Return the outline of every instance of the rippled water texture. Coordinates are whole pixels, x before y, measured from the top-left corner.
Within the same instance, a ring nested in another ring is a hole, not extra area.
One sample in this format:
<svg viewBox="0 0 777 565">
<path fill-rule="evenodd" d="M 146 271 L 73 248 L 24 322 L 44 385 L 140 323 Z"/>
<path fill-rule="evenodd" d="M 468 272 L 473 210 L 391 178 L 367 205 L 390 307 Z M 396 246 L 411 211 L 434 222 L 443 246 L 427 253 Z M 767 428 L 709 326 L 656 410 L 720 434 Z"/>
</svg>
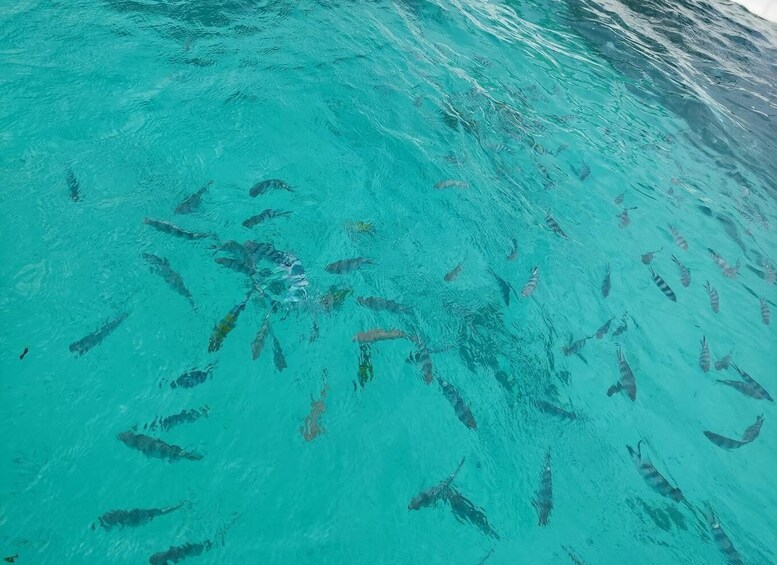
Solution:
<svg viewBox="0 0 777 565">
<path fill-rule="evenodd" d="M 0 555 L 22 564 L 187 562 L 228 564 L 457 563 L 737 563 L 777 563 L 777 436 L 775 346 L 777 227 L 777 28 L 732 3 L 695 1 L 473 2 L 104 1 L 80 4 L 29 0 L 0 6 L 2 226 L 0 373 Z M 715 313 L 705 283 L 718 295 Z M 730 368 L 714 368 L 730 352 Z"/>
</svg>

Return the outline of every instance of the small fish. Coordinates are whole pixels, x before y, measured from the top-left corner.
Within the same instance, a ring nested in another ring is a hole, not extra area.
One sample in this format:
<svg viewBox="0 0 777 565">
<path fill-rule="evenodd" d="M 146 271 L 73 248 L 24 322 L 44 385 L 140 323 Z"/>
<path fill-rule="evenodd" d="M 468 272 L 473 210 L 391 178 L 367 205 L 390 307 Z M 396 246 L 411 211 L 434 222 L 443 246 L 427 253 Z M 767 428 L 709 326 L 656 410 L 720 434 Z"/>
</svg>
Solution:
<svg viewBox="0 0 777 565">
<path fill-rule="evenodd" d="M 269 313 L 268 313 L 251 344 L 252 358 L 254 360 L 258 359 L 263 350 L 266 339 L 270 332 Z"/>
<path fill-rule="evenodd" d="M 166 459 L 170 461 L 174 461 L 185 459 L 194 461 L 203 459 L 203 455 L 193 452 L 189 452 L 180 447 L 143 434 L 137 434 L 131 431 L 126 431 L 118 434 L 117 438 L 129 447 L 139 451 L 149 458 L 155 458 Z"/>
<path fill-rule="evenodd" d="M 442 379 L 438 379 L 443 395 L 448 401 L 454 409 L 455 414 L 462 423 L 470 429 L 477 430 L 477 424 L 469 406 L 465 403 L 456 387 Z"/>
<path fill-rule="evenodd" d="M 446 179 L 438 182 L 434 185 L 434 189 L 440 190 L 450 188 L 456 188 L 465 189 L 469 188 L 469 184 L 465 181 L 453 179 Z"/>
<path fill-rule="evenodd" d="M 232 257 L 215 257 L 215 262 L 223 266 L 247 276 L 252 276 L 257 273 L 255 269 L 244 261 L 240 259 Z"/>
<path fill-rule="evenodd" d="M 213 180 L 210 180 L 198 190 L 184 198 L 176 207 L 173 214 L 188 214 L 194 212 L 199 209 L 203 195 L 213 183 Z"/>
<path fill-rule="evenodd" d="M 730 353 L 715 362 L 714 366 L 717 371 L 723 370 L 727 370 L 730 364 L 732 353 Z"/>
<path fill-rule="evenodd" d="M 253 289 L 251 290 L 243 301 L 234 307 L 215 325 L 210 337 L 208 351 L 212 353 L 218 351 L 227 335 L 234 329 L 240 314 L 245 308 L 247 304 Z"/>
<path fill-rule="evenodd" d="M 653 280 L 656 285 L 663 293 L 666 297 L 675 302 L 677 301 L 676 295 L 662 277 L 655 273 L 651 267 L 650 272 Z"/>
<path fill-rule="evenodd" d="M 413 497 L 408 506 L 408 510 L 416 510 L 435 505 L 440 499 L 446 495 L 447 490 L 464 464 L 465 458 L 463 458 L 453 473 L 448 477 L 436 485 L 425 490 Z"/>
<path fill-rule="evenodd" d="M 416 362 L 420 363 L 422 375 L 426 384 L 430 384 L 433 379 L 433 367 L 430 355 L 430 352 L 425 343 L 418 337 L 415 341 L 417 342 L 418 348 L 414 357 Z"/>
<path fill-rule="evenodd" d="M 281 372 L 288 367 L 280 343 L 273 332 L 273 354 L 274 364 L 277 370 Z"/>
<path fill-rule="evenodd" d="M 699 363 L 701 368 L 705 373 L 709 371 L 710 367 L 710 354 L 707 342 L 705 336 L 703 336 L 701 342 L 701 350 L 699 359 Z"/>
<path fill-rule="evenodd" d="M 523 288 L 521 293 L 524 298 L 531 296 L 534 292 L 538 283 L 539 275 L 539 266 L 533 266 L 530 277 L 525 284 Z"/>
<path fill-rule="evenodd" d="M 172 389 L 179 388 L 193 388 L 206 381 L 211 375 L 214 365 L 210 364 L 203 370 L 193 369 L 184 373 L 169 384 Z"/>
<path fill-rule="evenodd" d="M 626 315 L 625 314 L 622 318 L 622 324 L 616 328 L 613 332 L 613 337 L 617 337 L 624 333 L 628 328 L 628 319 Z"/>
<path fill-rule="evenodd" d="M 19 360 L 23 360 L 28 353 L 29 352 L 29 348 L 27 347 L 25 347 L 23 351 L 19 356 Z"/>
<path fill-rule="evenodd" d="M 746 429 L 742 436 L 742 441 L 747 442 L 751 442 L 755 440 L 760 434 L 761 429 L 764 419 L 763 415 L 758 415 L 755 422 Z"/>
<path fill-rule="evenodd" d="M 713 539 L 717 548 L 723 555 L 729 565 L 744 565 L 744 562 L 734 546 L 730 539 L 723 530 L 715 516 L 711 507 L 708 504 L 704 514 L 707 519 Z"/>
<path fill-rule="evenodd" d="M 656 251 L 652 251 L 645 253 L 641 255 L 641 261 L 645 264 L 650 264 L 653 260 L 656 253 L 660 252 L 664 248 L 660 248 L 660 249 Z"/>
<path fill-rule="evenodd" d="M 252 255 L 252 251 L 248 250 L 245 244 L 232 240 L 227 241 L 210 247 L 215 250 L 214 253 L 218 253 L 220 252 L 227 253 L 240 260 L 252 268 L 254 267 L 254 259 Z M 250 242 L 252 245 L 252 250 L 254 242 Z"/>
<path fill-rule="evenodd" d="M 755 423 L 748 427 L 742 435 L 742 440 L 735 440 L 710 431 L 703 431 L 704 434 L 711 442 L 720 447 L 728 450 L 737 449 L 755 440 L 760 433 L 763 422 L 763 415 L 757 417 Z"/>
<path fill-rule="evenodd" d="M 550 403 L 543 400 L 536 400 L 534 403 L 537 408 L 544 413 L 568 420 L 577 420 L 577 415 L 573 412 L 571 412 Z"/>
<path fill-rule="evenodd" d="M 75 175 L 71 169 L 68 169 L 66 179 L 67 184 L 69 189 L 70 195 L 72 201 L 77 202 L 81 200 L 79 183 Z"/>
<path fill-rule="evenodd" d="M 172 546 L 164 551 L 153 554 L 149 558 L 149 565 L 167 565 L 170 563 L 177 563 L 189 557 L 201 555 L 211 550 L 214 546 L 213 542 L 209 540 L 196 543 L 188 543 L 178 546 Z"/>
<path fill-rule="evenodd" d="M 688 287 L 691 282 L 691 276 L 689 271 L 685 265 L 681 262 L 672 254 L 672 259 L 678 267 L 680 274 L 681 283 L 684 287 Z"/>
<path fill-rule="evenodd" d="M 624 208 L 621 213 L 617 216 L 619 220 L 619 228 L 624 229 L 629 226 L 630 222 L 630 218 L 628 212 L 630 208 Z"/>
<path fill-rule="evenodd" d="M 403 331 L 396 329 L 387 330 L 379 329 L 374 329 L 364 332 L 357 333 L 353 337 L 353 341 L 361 343 L 371 343 L 379 341 L 407 338 L 407 336 Z"/>
<path fill-rule="evenodd" d="M 357 257 L 355 258 L 341 260 L 330 264 L 325 267 L 326 271 L 333 274 L 340 274 L 350 272 L 359 268 L 365 264 L 374 264 L 373 260 L 361 257 Z"/>
<path fill-rule="evenodd" d="M 94 332 L 79 340 L 70 344 L 69 348 L 71 352 L 75 353 L 79 356 L 83 355 L 91 349 L 99 344 L 109 335 L 128 317 L 129 313 L 125 312 L 120 314 L 107 322 Z"/>
<path fill-rule="evenodd" d="M 171 267 L 167 259 L 148 253 L 143 253 L 142 256 L 150 265 L 151 271 L 159 275 L 167 283 L 170 288 L 183 297 L 189 302 L 192 308 L 196 311 L 197 309 L 191 293 L 185 285 L 182 276 Z"/>
<path fill-rule="evenodd" d="M 617 205 L 623 204 L 622 203 L 624 199 L 625 193 L 620 193 L 620 194 L 616 196 L 613 202 Z"/>
<path fill-rule="evenodd" d="M 585 565 L 585 562 L 573 552 L 571 548 L 567 546 L 562 546 L 562 547 L 567 553 L 570 559 L 574 565 Z"/>
<path fill-rule="evenodd" d="M 760 300 L 760 308 L 761 318 L 764 325 L 769 325 L 770 321 L 770 310 L 768 304 L 765 299 L 761 297 Z"/>
<path fill-rule="evenodd" d="M 334 286 L 330 286 L 328 293 L 321 297 L 320 303 L 326 312 L 330 312 L 334 309 L 339 308 L 344 304 L 346 298 L 352 294 L 353 294 L 353 289 L 349 288 L 338 288 Z"/>
<path fill-rule="evenodd" d="M 715 314 L 719 312 L 719 297 L 718 293 L 715 288 L 710 285 L 709 281 L 707 281 L 704 287 L 708 294 L 712 310 Z"/>
<path fill-rule="evenodd" d="M 312 343 L 316 341 L 319 336 L 319 327 L 316 320 L 314 319 L 313 318 L 311 333 L 309 337 L 309 342 Z"/>
<path fill-rule="evenodd" d="M 461 272 L 463 264 L 463 260 L 462 262 L 456 265 L 455 267 L 445 274 L 443 278 L 445 282 L 450 282 L 454 280 L 458 277 Z"/>
<path fill-rule="evenodd" d="M 374 375 L 373 366 L 371 360 L 371 350 L 369 345 L 365 343 L 359 344 L 359 364 L 357 373 L 357 377 L 360 385 L 363 389 L 367 383 L 373 379 Z"/>
<path fill-rule="evenodd" d="M 506 257 L 507 262 L 508 261 L 513 261 L 517 259 L 518 255 L 518 243 L 516 239 L 511 240 L 512 244 L 512 248 L 510 252 Z"/>
<path fill-rule="evenodd" d="M 601 285 L 601 290 L 602 294 L 605 298 L 609 295 L 611 288 L 611 276 L 610 265 L 608 262 L 606 269 L 606 273 Z"/>
<path fill-rule="evenodd" d="M 598 339 L 602 339 L 608 332 L 614 317 L 605 322 L 596 332 L 594 336 Z"/>
<path fill-rule="evenodd" d="M 266 209 L 259 214 L 251 217 L 243 221 L 242 225 L 247 228 L 251 228 L 261 223 L 270 219 L 291 215 L 292 211 L 283 211 L 270 209 Z"/>
<path fill-rule="evenodd" d="M 357 297 L 357 303 L 367 308 L 377 311 L 386 311 L 394 313 L 405 313 L 411 311 L 408 307 L 399 303 L 389 300 L 377 297 Z"/>
<path fill-rule="evenodd" d="M 591 170 L 590 171 L 590 167 L 587 163 L 583 162 L 577 172 L 578 178 L 582 181 L 586 180 L 590 174 Z"/>
<path fill-rule="evenodd" d="M 110 530 L 114 528 L 135 527 L 145 524 L 157 517 L 171 513 L 177 510 L 183 506 L 185 502 L 180 502 L 179 504 L 161 509 L 156 508 L 146 509 L 118 510 L 113 510 L 101 515 L 98 519 L 100 526 L 106 530 Z M 96 529 L 97 523 L 91 525 L 93 530 Z"/>
<path fill-rule="evenodd" d="M 182 424 L 191 423 L 195 422 L 201 418 L 208 418 L 210 409 L 206 406 L 199 409 L 193 409 L 183 410 L 179 413 L 162 418 L 156 418 L 149 424 L 144 425 L 144 429 L 149 430 L 154 430 L 158 429 L 165 432 Z"/>
<path fill-rule="evenodd" d="M 326 410 L 325 401 L 328 389 L 325 372 L 323 387 L 318 400 L 311 397 L 311 408 L 310 412 L 306 417 L 303 426 L 299 429 L 305 441 L 311 441 L 326 431 L 320 420 Z"/>
<path fill-rule="evenodd" d="M 453 487 L 449 485 L 445 490 L 444 495 L 444 499 L 448 502 L 455 517 L 462 522 L 467 522 L 474 525 L 484 533 L 498 540 L 500 538 L 490 525 L 486 515 L 482 509 L 476 506 Z"/>
<path fill-rule="evenodd" d="M 496 280 L 500 289 L 500 292 L 503 300 L 506 305 L 509 306 L 511 292 L 517 296 L 512 286 L 505 280 L 498 275 L 494 270 L 489 268 L 489 271 Z"/>
<path fill-rule="evenodd" d="M 560 227 L 557 221 L 547 212 L 545 220 L 546 224 L 552 231 L 558 235 L 563 238 L 567 238 L 567 236 L 563 230 Z"/>
<path fill-rule="evenodd" d="M 144 223 L 163 233 L 165 233 L 188 240 L 200 239 L 212 237 L 212 234 L 206 233 L 191 232 L 183 229 L 169 222 L 149 218 L 145 218 Z"/>
<path fill-rule="evenodd" d="M 635 401 L 637 392 L 636 382 L 632 371 L 625 358 L 620 347 L 617 350 L 618 363 L 620 378 L 619 382 L 609 388 L 607 392 L 607 396 L 611 396 L 617 392 L 625 391 L 629 398 L 633 401 Z"/>
<path fill-rule="evenodd" d="M 679 488 L 672 486 L 658 471 L 653 464 L 648 461 L 642 459 L 641 452 L 641 445 L 644 440 L 639 440 L 636 451 L 627 444 L 627 448 L 640 474 L 647 484 L 655 491 L 662 496 L 670 498 L 676 502 L 682 502 L 684 499 L 683 495 Z"/>
<path fill-rule="evenodd" d="M 286 182 L 280 179 L 270 179 L 259 182 L 249 189 L 249 194 L 252 198 L 266 193 L 271 190 L 285 190 L 293 193 L 292 187 Z"/>
<path fill-rule="evenodd" d="M 567 356 L 578 353 L 583 347 L 588 339 L 590 339 L 592 336 L 585 337 L 576 341 L 572 342 L 572 335 L 570 335 L 570 339 L 568 344 L 562 348 L 562 352 Z"/>
<path fill-rule="evenodd" d="M 551 469 L 551 453 L 549 448 L 546 453 L 542 472 L 541 476 L 540 487 L 536 494 L 532 504 L 538 512 L 538 525 L 543 526 L 547 525 L 553 506 L 552 472 Z"/>
<path fill-rule="evenodd" d="M 724 275 L 728 278 L 736 278 L 740 264 L 739 259 L 733 267 L 727 263 L 723 257 L 714 250 L 708 247 L 708 252 L 709 252 L 713 260 L 718 266 L 722 271 Z"/>
<path fill-rule="evenodd" d="M 680 233 L 673 225 L 669 225 L 669 230 L 676 244 L 682 249 L 686 251 L 688 250 L 688 244 L 684 237 Z"/>
<path fill-rule="evenodd" d="M 765 282 L 770 285 L 774 284 L 777 280 L 777 273 L 774 268 L 771 262 L 767 262 L 764 268 L 764 272 L 763 274 Z"/>
</svg>

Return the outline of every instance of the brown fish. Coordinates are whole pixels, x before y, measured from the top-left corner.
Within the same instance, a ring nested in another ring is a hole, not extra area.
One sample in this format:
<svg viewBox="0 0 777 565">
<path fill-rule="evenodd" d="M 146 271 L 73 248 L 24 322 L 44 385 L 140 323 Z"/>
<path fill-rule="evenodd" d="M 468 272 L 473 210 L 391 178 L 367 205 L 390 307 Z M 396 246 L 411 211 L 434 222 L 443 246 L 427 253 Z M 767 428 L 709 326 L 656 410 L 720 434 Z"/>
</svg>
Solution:
<svg viewBox="0 0 777 565">
<path fill-rule="evenodd" d="M 379 341 L 387 340 L 400 339 L 408 337 L 403 331 L 396 329 L 387 330 L 379 329 L 375 329 L 364 332 L 359 332 L 353 336 L 353 341 L 361 343 L 371 343 Z"/>
<path fill-rule="evenodd" d="M 325 401 L 328 389 L 326 372 L 325 370 L 323 387 L 320 393 L 320 398 L 317 400 L 311 397 L 311 408 L 310 413 L 306 417 L 303 425 L 300 430 L 305 441 L 311 441 L 326 431 L 320 420 L 326 410 Z"/>
<path fill-rule="evenodd" d="M 325 267 L 326 271 L 333 274 L 341 274 L 353 271 L 365 264 L 374 264 L 373 260 L 361 257 L 355 257 L 357 258 L 344 259 L 330 264 Z"/>
</svg>

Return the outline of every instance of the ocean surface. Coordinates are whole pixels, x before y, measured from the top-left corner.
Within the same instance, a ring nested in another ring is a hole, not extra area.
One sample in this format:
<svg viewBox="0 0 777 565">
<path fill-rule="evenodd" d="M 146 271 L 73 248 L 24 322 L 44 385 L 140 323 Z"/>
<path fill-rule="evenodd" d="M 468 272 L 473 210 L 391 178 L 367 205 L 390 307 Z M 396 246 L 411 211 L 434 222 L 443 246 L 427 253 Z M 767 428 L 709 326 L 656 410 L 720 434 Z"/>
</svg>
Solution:
<svg viewBox="0 0 777 565">
<path fill-rule="evenodd" d="M 770 395 L 777 395 L 777 27 L 730 2 L 634 0 L 396 1 L 106 0 L 95 2 L 21 0 L 0 5 L 0 215 L 2 228 L 0 274 L 0 558 L 23 565 L 108 563 L 319 564 L 640 564 L 777 563 L 777 414 Z"/>
</svg>

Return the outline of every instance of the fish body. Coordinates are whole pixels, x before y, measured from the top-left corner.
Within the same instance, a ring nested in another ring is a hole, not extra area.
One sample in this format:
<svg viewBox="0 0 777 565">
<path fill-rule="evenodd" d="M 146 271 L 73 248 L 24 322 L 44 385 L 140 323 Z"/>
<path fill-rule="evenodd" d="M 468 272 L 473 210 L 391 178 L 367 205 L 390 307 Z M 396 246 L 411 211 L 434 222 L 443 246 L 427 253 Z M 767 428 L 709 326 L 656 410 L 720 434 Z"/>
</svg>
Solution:
<svg viewBox="0 0 777 565">
<path fill-rule="evenodd" d="M 727 370 L 730 364 L 732 353 L 730 353 L 715 362 L 714 366 L 717 371 L 723 370 Z"/>
<path fill-rule="evenodd" d="M 770 285 L 774 284 L 777 280 L 777 273 L 774 268 L 771 262 L 767 262 L 764 268 L 764 272 L 763 274 L 765 282 Z"/>
<path fill-rule="evenodd" d="M 742 436 L 742 442 L 750 442 L 755 440 L 760 434 L 761 428 L 764 420 L 763 415 L 759 415 L 754 423 L 746 429 Z"/>
<path fill-rule="evenodd" d="M 649 264 L 653 261 L 654 257 L 654 255 L 662 250 L 662 248 L 656 251 L 654 251 L 648 252 L 641 255 L 641 260 L 643 264 Z"/>
<path fill-rule="evenodd" d="M 326 266 L 325 269 L 328 273 L 337 274 L 341 274 L 353 271 L 360 268 L 362 265 L 369 264 L 374 264 L 373 260 L 361 257 L 358 257 L 337 261 Z"/>
<path fill-rule="evenodd" d="M 623 203 L 625 193 L 620 193 L 620 194 L 616 196 L 613 202 L 615 203 L 613 204 L 619 205 Z"/>
<path fill-rule="evenodd" d="M 601 285 L 601 290 L 602 294 L 605 298 L 609 295 L 611 288 L 611 276 L 610 265 L 608 264 L 606 268 L 606 273 Z"/>
<path fill-rule="evenodd" d="M 109 511 L 98 518 L 99 525 L 106 530 L 110 530 L 114 528 L 135 527 L 145 524 L 157 517 L 165 515 L 175 511 L 182 507 L 185 502 L 180 502 L 179 504 L 161 509 L 156 508 L 146 509 L 118 510 Z M 95 524 L 93 524 L 91 529 L 95 529 Z"/>
<path fill-rule="evenodd" d="M 676 295 L 662 277 L 656 273 L 650 267 L 650 272 L 653 280 L 656 285 L 662 292 L 667 298 L 675 302 L 677 301 Z"/>
<path fill-rule="evenodd" d="M 357 377 L 360 385 L 363 389 L 367 383 L 373 379 L 374 375 L 374 371 L 371 359 L 371 353 L 370 346 L 365 343 L 359 344 L 359 364 L 357 373 Z"/>
<path fill-rule="evenodd" d="M 287 363 L 285 359 L 280 343 L 273 332 L 273 356 L 274 364 L 277 370 L 281 372 L 288 367 Z"/>
<path fill-rule="evenodd" d="M 745 395 L 757 399 L 764 399 L 770 401 L 774 401 L 766 389 L 753 379 L 749 374 L 742 370 L 736 365 L 732 365 L 743 380 L 741 381 L 717 381 L 728 385 Z"/>
<path fill-rule="evenodd" d="M 81 200 L 80 193 L 80 188 L 79 183 L 75 175 L 71 169 L 68 169 L 66 177 L 66 181 L 69 189 L 70 195 L 72 201 L 77 202 Z"/>
<path fill-rule="evenodd" d="M 252 358 L 253 360 L 257 360 L 263 350 L 266 339 L 270 332 L 269 313 L 265 318 L 254 339 L 251 344 Z"/>
<path fill-rule="evenodd" d="M 591 171 L 590 167 L 587 163 L 583 162 L 577 172 L 578 177 L 581 181 L 585 181 L 588 176 L 589 176 Z"/>
<path fill-rule="evenodd" d="M 680 489 L 671 485 L 657 470 L 650 462 L 642 459 L 641 454 L 641 445 L 642 441 L 639 441 L 636 451 L 627 444 L 627 448 L 636 466 L 639 473 L 648 485 L 659 494 L 665 497 L 670 498 L 676 502 L 682 502 L 684 498 Z"/>
<path fill-rule="evenodd" d="M 531 296 L 534 292 L 538 283 L 539 275 L 539 266 L 534 266 L 532 269 L 531 274 L 524 286 L 521 293 L 524 298 Z"/>
<path fill-rule="evenodd" d="M 138 434 L 131 431 L 126 431 L 118 434 L 117 438 L 129 447 L 137 450 L 144 454 L 146 457 L 164 459 L 171 461 L 177 461 L 182 459 L 193 460 L 201 460 L 204 456 L 198 453 L 186 451 L 179 446 L 167 443 L 161 440 L 142 434 Z"/>
<path fill-rule="evenodd" d="M 207 418 L 209 414 L 209 408 L 206 406 L 199 409 L 193 409 L 183 410 L 179 413 L 161 418 L 155 418 L 151 423 L 144 426 L 144 429 L 150 430 L 154 430 L 158 429 L 162 431 L 168 431 L 182 424 L 191 423 L 195 422 L 201 418 Z"/>
<path fill-rule="evenodd" d="M 700 354 L 699 363 L 701 368 L 705 373 L 709 371 L 710 367 L 710 354 L 707 342 L 705 337 L 703 335 L 701 342 L 701 350 Z"/>
<path fill-rule="evenodd" d="M 669 225 L 669 229 L 672 236 L 675 242 L 679 247 L 685 251 L 689 250 L 688 249 L 688 244 L 684 237 L 680 233 L 673 225 Z"/>
<path fill-rule="evenodd" d="M 616 328 L 613 332 L 613 337 L 617 337 L 624 333 L 626 330 L 627 332 L 628 326 L 627 317 L 624 315 L 622 318 L 622 324 Z"/>
<path fill-rule="evenodd" d="M 448 401 L 454 409 L 455 414 L 462 423 L 469 428 L 475 430 L 477 429 L 477 424 L 469 406 L 465 403 L 456 387 L 444 380 L 440 379 L 439 382 L 443 395 Z"/>
<path fill-rule="evenodd" d="M 425 343 L 420 338 L 417 342 L 418 348 L 415 355 L 415 359 L 421 366 L 421 371 L 425 384 L 431 384 L 433 377 L 433 367 L 430 355 L 430 352 Z"/>
<path fill-rule="evenodd" d="M 709 505 L 704 513 L 707 518 L 713 540 L 717 548 L 723 555 L 729 565 L 744 565 L 744 562 L 734 546 L 732 542 L 720 525 Z"/>
<path fill-rule="evenodd" d="M 249 189 L 249 194 L 252 198 L 266 193 L 272 190 L 285 190 L 293 193 L 292 187 L 285 181 L 281 179 L 269 179 L 257 183 Z"/>
<path fill-rule="evenodd" d="M 732 439 L 713 432 L 708 431 L 704 431 L 703 434 L 713 443 L 718 446 L 728 450 L 737 449 L 747 444 L 749 442 L 744 442 L 737 440 Z"/>
<path fill-rule="evenodd" d="M 149 565 L 167 565 L 171 563 L 175 564 L 189 557 L 198 556 L 211 550 L 214 544 L 210 540 L 196 543 L 188 543 L 178 546 L 172 546 L 168 549 L 164 551 L 156 553 L 150 556 L 149 561 Z"/>
<path fill-rule="evenodd" d="M 713 260 L 727 278 L 735 278 L 737 275 L 739 267 L 739 260 L 735 266 L 729 265 L 723 257 L 714 250 L 708 247 L 708 251 Z"/>
<path fill-rule="evenodd" d="M 148 253 L 143 253 L 143 258 L 150 264 L 152 272 L 158 274 L 168 285 L 172 289 L 187 300 L 195 311 L 196 307 L 191 293 L 186 287 L 182 277 L 179 273 L 172 269 L 167 259 Z"/>
<path fill-rule="evenodd" d="M 718 293 L 716 289 L 710 285 L 709 281 L 707 281 L 704 288 L 705 288 L 708 294 L 712 311 L 715 313 L 719 313 L 719 297 Z"/>
<path fill-rule="evenodd" d="M 563 238 L 567 238 L 567 236 L 561 228 L 556 220 L 548 212 L 545 219 L 546 225 L 556 234 Z"/>
<path fill-rule="evenodd" d="M 353 340 L 360 343 L 371 343 L 379 341 L 407 338 L 407 336 L 403 331 L 396 329 L 387 330 L 379 329 L 374 329 L 365 332 L 361 332 L 354 335 Z"/>
<path fill-rule="evenodd" d="M 573 412 L 568 411 L 562 408 L 543 400 L 536 400 L 534 404 L 542 412 L 567 420 L 577 420 L 577 415 Z"/>
<path fill-rule="evenodd" d="M 349 288 L 338 288 L 334 286 L 331 286 L 328 293 L 321 297 L 320 302 L 325 311 L 329 312 L 336 308 L 341 307 L 344 303 L 346 298 L 352 294 L 353 294 L 353 289 Z"/>
<path fill-rule="evenodd" d="M 768 304 L 764 298 L 760 298 L 760 310 L 762 322 L 765 325 L 769 325 L 770 321 L 770 310 Z"/>
<path fill-rule="evenodd" d="M 306 417 L 303 425 L 300 430 L 305 441 L 311 441 L 326 431 L 320 420 L 326 410 L 325 402 L 328 388 L 325 380 L 318 400 L 311 398 L 311 408 L 310 413 Z"/>
<path fill-rule="evenodd" d="M 69 348 L 71 352 L 75 353 L 79 356 L 83 355 L 94 347 L 98 345 L 120 325 L 128 316 L 130 312 L 126 312 L 120 314 L 107 322 L 94 332 L 79 340 L 70 344 Z"/>
<path fill-rule="evenodd" d="M 233 257 L 218 257 L 214 259 L 216 263 L 232 270 L 250 277 L 256 274 L 256 270 L 251 266 L 241 259 Z"/>
<path fill-rule="evenodd" d="M 201 239 L 210 237 L 213 235 L 208 233 L 192 232 L 183 229 L 169 222 L 165 221 L 148 218 L 144 218 L 144 223 L 163 233 L 189 240 Z"/>
<path fill-rule="evenodd" d="M 443 278 L 445 282 L 450 282 L 454 280 L 458 277 L 461 272 L 463 264 L 463 260 L 462 262 L 456 265 L 455 267 L 445 274 Z"/>
<path fill-rule="evenodd" d="M 513 293 L 515 292 L 510 284 L 505 280 L 498 275 L 493 269 L 488 269 L 492 275 L 496 280 L 499 287 L 501 296 L 505 304 L 509 307 L 511 291 Z"/>
<path fill-rule="evenodd" d="M 608 332 L 612 322 L 615 318 L 611 318 L 606 322 L 596 331 L 595 336 L 598 339 L 602 339 Z"/>
<path fill-rule="evenodd" d="M 512 248 L 510 252 L 506 257 L 507 261 L 513 261 L 517 259 L 518 255 L 518 243 L 516 239 L 512 239 Z"/>
<path fill-rule="evenodd" d="M 484 533 L 498 540 L 500 538 L 496 531 L 490 526 L 486 515 L 482 509 L 476 506 L 453 487 L 449 486 L 445 490 L 444 497 L 449 504 L 454 515 L 459 521 L 471 523 Z"/>
<path fill-rule="evenodd" d="M 685 265 L 681 262 L 672 254 L 672 259 L 678 267 L 680 273 L 681 283 L 684 287 L 689 287 L 691 280 L 691 276 L 689 271 Z"/>
<path fill-rule="evenodd" d="M 627 208 L 624 208 L 622 212 L 617 216 L 619 220 L 619 229 L 625 229 L 630 223 L 630 219 Z"/>
<path fill-rule="evenodd" d="M 206 381 L 211 376 L 213 365 L 210 365 L 204 370 L 193 369 L 182 374 L 176 379 L 170 383 L 170 387 L 174 389 L 177 388 L 193 388 Z"/>
<path fill-rule="evenodd" d="M 405 313 L 410 311 L 410 308 L 399 303 L 389 300 L 377 297 L 358 297 L 356 300 L 359 304 L 367 308 L 377 311 L 382 311 L 382 310 L 394 313 Z"/>
<path fill-rule="evenodd" d="M 176 207 L 173 214 L 189 214 L 199 209 L 203 195 L 214 182 L 210 179 L 207 183 L 195 192 L 184 198 Z"/>
<path fill-rule="evenodd" d="M 448 477 L 436 485 L 425 490 L 413 497 L 408 506 L 408 510 L 417 510 L 426 507 L 435 505 L 444 495 L 463 465 L 465 459 L 463 458 L 453 473 Z"/>
<path fill-rule="evenodd" d="M 243 221 L 242 225 L 247 228 L 251 228 L 270 219 L 286 216 L 288 216 L 293 212 L 289 211 L 285 211 L 269 209 L 266 209 L 259 214 L 253 216 Z"/>
<path fill-rule="evenodd" d="M 231 309 L 215 326 L 210 337 L 208 352 L 215 352 L 220 349 L 226 336 L 234 329 L 240 314 L 245 308 L 251 293 L 250 291 L 245 300 Z"/>
<path fill-rule="evenodd" d="M 538 514 L 538 525 L 543 526 L 547 525 L 553 506 L 552 472 L 551 465 L 551 453 L 549 449 L 546 453 L 540 481 L 540 486 L 532 503 Z"/>
<path fill-rule="evenodd" d="M 591 336 L 586 337 L 573 342 L 570 335 L 570 343 L 562 348 L 562 352 L 567 356 L 574 354 L 578 354 L 581 349 L 582 349 L 586 342 Z"/>
<path fill-rule="evenodd" d="M 434 185 L 434 189 L 440 190 L 450 188 L 454 188 L 465 189 L 469 187 L 469 184 L 465 181 L 454 179 L 446 179 L 438 182 Z"/>
<path fill-rule="evenodd" d="M 18 558 L 19 558 L 19 554 L 18 553 L 11 556 L 4 557 L 3 560 L 4 561 L 8 563 L 15 563 Z"/>
<path fill-rule="evenodd" d="M 634 375 L 624 356 L 620 347 L 617 350 L 618 365 L 620 377 L 619 384 L 621 388 L 619 390 L 625 391 L 628 396 L 632 401 L 636 400 L 637 389 Z"/>
<path fill-rule="evenodd" d="M 29 352 L 29 348 L 27 347 L 25 347 L 21 354 L 19 356 L 19 360 L 23 360 L 28 353 Z"/>
</svg>

